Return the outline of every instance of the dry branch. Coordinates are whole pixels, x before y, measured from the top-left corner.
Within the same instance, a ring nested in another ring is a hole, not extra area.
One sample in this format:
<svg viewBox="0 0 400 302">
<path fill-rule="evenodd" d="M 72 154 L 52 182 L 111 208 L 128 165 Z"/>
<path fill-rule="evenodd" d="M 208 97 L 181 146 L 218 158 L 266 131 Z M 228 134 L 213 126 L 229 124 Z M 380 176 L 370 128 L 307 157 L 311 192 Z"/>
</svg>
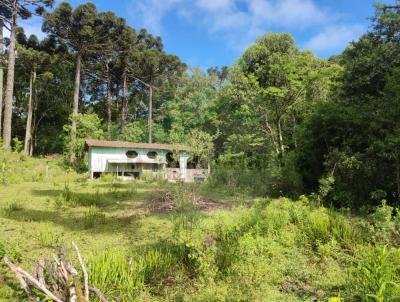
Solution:
<svg viewBox="0 0 400 302">
<path fill-rule="evenodd" d="M 102 302 L 109 302 L 104 295 L 100 290 L 93 286 L 89 286 L 89 290 L 93 292 L 100 300 Z"/>
<path fill-rule="evenodd" d="M 3 260 L 8 267 L 14 272 L 19 282 L 21 287 L 28 296 L 31 300 L 32 298 L 32 293 L 28 285 L 25 281 L 24 279 L 19 272 L 17 267 L 5 256 L 3 259 Z"/>
<path fill-rule="evenodd" d="M 16 266 L 9 260 L 7 256 L 4 256 L 3 260 L 16 274 L 21 276 L 28 280 L 31 285 L 32 285 L 43 293 L 48 297 L 54 301 L 59 302 L 63 302 L 62 300 L 57 297 L 51 292 L 42 284 L 32 276 L 28 273 L 22 269 Z"/>
<path fill-rule="evenodd" d="M 86 300 L 90 301 L 89 300 L 89 295 L 88 278 L 88 274 L 87 272 L 83 261 L 78 247 L 74 241 L 72 241 L 72 244 L 76 251 L 78 259 L 79 262 L 84 276 L 84 291 Z"/>
<path fill-rule="evenodd" d="M 53 255 L 53 261 L 39 260 L 33 278 L 33 276 L 21 268 L 12 263 L 8 257 L 4 256 L 3 261 L 14 273 L 22 288 L 31 300 L 38 299 L 33 294 L 32 289 L 34 288 L 40 291 L 50 299 L 56 302 L 72 302 L 85 301 L 89 302 L 89 291 L 96 295 L 101 302 L 109 302 L 102 292 L 94 286 L 89 286 L 88 281 L 88 274 L 78 247 L 75 242 L 72 242 L 76 252 L 79 263 L 81 267 L 84 281 L 83 290 L 80 281 L 79 271 L 74 267 L 73 262 L 67 259 L 63 248 L 59 256 Z"/>
</svg>

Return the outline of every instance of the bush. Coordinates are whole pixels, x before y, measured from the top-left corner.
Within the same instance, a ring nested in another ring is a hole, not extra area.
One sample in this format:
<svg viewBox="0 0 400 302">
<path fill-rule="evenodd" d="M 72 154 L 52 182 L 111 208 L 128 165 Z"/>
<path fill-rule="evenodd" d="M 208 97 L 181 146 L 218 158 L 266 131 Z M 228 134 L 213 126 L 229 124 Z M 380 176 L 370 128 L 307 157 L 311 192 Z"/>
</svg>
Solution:
<svg viewBox="0 0 400 302">
<path fill-rule="evenodd" d="M 71 163 L 71 158 L 74 158 L 73 167 L 79 171 L 83 171 L 87 170 L 86 161 L 86 153 L 84 150 L 84 144 L 86 139 L 104 139 L 104 133 L 102 129 L 102 122 L 100 118 L 94 113 L 82 114 L 79 113 L 70 117 L 70 122 L 75 121 L 77 126 L 76 133 L 76 138 L 73 142 L 71 139 L 72 133 L 72 126 L 69 124 L 64 126 L 65 135 L 64 138 L 64 152 L 65 162 L 69 164 Z"/>
<path fill-rule="evenodd" d="M 211 187 L 220 187 L 227 188 L 231 194 L 246 193 L 257 196 L 264 196 L 277 197 L 286 196 L 296 198 L 302 193 L 302 180 L 293 163 L 292 155 L 288 155 L 283 163 L 279 163 L 276 159 L 271 159 L 266 167 L 254 167 L 240 156 L 237 158 L 233 155 L 230 156 L 226 155 L 220 158 L 218 162 L 212 167 L 209 179 L 209 183 Z"/>
<path fill-rule="evenodd" d="M 398 301 L 400 298 L 400 252 L 398 249 L 385 247 L 374 247 L 371 246 L 360 248 L 355 258 L 356 266 L 352 271 L 352 273 L 348 283 L 348 287 L 351 296 L 355 296 L 363 301 L 383 301 Z"/>
</svg>

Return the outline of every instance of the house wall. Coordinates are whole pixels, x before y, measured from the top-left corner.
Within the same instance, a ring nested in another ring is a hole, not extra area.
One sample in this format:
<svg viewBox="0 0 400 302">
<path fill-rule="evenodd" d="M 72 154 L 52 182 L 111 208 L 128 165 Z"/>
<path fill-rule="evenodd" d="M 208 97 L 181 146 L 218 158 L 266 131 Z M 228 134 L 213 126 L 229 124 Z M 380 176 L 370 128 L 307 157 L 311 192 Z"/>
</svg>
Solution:
<svg viewBox="0 0 400 302">
<path fill-rule="evenodd" d="M 117 148 L 95 147 L 89 147 L 88 154 L 88 162 L 89 172 L 92 177 L 94 172 L 108 173 L 112 172 L 116 174 L 117 170 L 116 165 L 108 163 L 107 159 L 124 160 L 128 159 L 125 152 L 132 150 L 136 151 L 139 155 L 135 159 L 144 160 L 148 159 L 147 154 L 148 152 L 153 151 L 157 152 L 157 158 L 161 161 L 166 162 L 166 156 L 169 151 L 165 150 L 144 149 L 132 148 Z M 138 171 L 146 173 L 153 173 L 150 165 L 142 164 L 135 164 L 137 169 L 132 169 L 133 164 L 127 163 L 118 163 L 118 172 L 131 172 Z M 190 154 L 186 152 L 181 152 L 179 158 L 180 168 L 178 168 L 179 172 L 179 179 L 185 181 L 187 173 L 187 162 Z M 170 179 L 168 173 L 165 173 L 167 179 Z M 162 174 L 161 171 L 157 174 Z"/>
<path fill-rule="evenodd" d="M 125 152 L 132 150 L 137 151 L 138 155 L 137 159 L 141 159 L 144 160 L 148 159 L 147 153 L 151 151 L 156 151 L 157 155 L 160 160 L 165 161 L 166 159 L 166 154 L 169 152 L 162 150 L 142 149 L 120 148 L 115 148 L 93 147 L 89 147 L 89 172 L 116 172 L 112 165 L 107 162 L 108 159 L 117 159 L 121 160 L 128 159 Z M 119 167 L 123 168 L 130 169 L 131 164 L 118 164 Z"/>
</svg>

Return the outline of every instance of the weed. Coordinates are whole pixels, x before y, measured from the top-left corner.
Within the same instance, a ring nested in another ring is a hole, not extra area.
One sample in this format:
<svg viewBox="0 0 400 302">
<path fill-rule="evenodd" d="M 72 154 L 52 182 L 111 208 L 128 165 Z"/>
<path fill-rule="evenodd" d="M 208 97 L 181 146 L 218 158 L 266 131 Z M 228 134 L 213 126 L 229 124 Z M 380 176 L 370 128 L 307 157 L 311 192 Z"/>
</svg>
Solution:
<svg viewBox="0 0 400 302">
<path fill-rule="evenodd" d="M 20 201 L 12 201 L 14 202 L 10 202 L 4 206 L 3 205 L 2 211 L 3 215 L 7 217 L 11 216 L 14 213 L 23 210 L 24 207 Z"/>
<path fill-rule="evenodd" d="M 59 245 L 62 243 L 62 239 L 60 235 L 52 230 L 50 224 L 46 223 L 41 223 L 38 225 L 38 229 L 35 237 L 37 241 L 41 247 L 54 247 Z"/>
<path fill-rule="evenodd" d="M 83 218 L 82 219 L 83 227 L 86 229 L 90 229 L 96 227 L 94 226 L 102 225 L 105 221 L 105 214 L 100 212 L 98 208 L 91 206 L 84 214 Z"/>
<path fill-rule="evenodd" d="M 353 269 L 351 277 L 349 281 L 349 287 L 354 295 L 365 301 L 374 301 L 378 302 L 385 301 L 397 301 L 400 297 L 400 250 L 384 247 L 373 247 L 371 246 L 362 248 L 358 253 L 358 257 L 354 260 L 357 264 L 356 268 Z"/>
</svg>

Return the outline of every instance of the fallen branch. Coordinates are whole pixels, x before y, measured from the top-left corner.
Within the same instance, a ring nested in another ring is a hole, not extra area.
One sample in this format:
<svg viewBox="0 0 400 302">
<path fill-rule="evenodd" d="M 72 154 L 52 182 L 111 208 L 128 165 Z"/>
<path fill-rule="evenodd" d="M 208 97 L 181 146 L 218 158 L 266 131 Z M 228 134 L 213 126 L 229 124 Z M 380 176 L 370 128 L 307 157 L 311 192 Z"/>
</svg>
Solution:
<svg viewBox="0 0 400 302">
<path fill-rule="evenodd" d="M 14 272 L 19 282 L 21 287 L 31 300 L 32 298 L 32 293 L 28 285 L 25 281 L 23 277 L 21 275 L 18 270 L 18 267 L 13 264 L 8 258 L 9 257 L 4 256 L 3 260 L 8 267 Z"/>
<path fill-rule="evenodd" d="M 79 262 L 84 276 L 84 292 L 86 300 L 90 301 L 89 300 L 89 295 L 88 278 L 88 274 L 85 267 L 78 247 L 74 241 L 72 241 L 72 244 L 76 251 L 78 259 Z"/>
<path fill-rule="evenodd" d="M 43 293 L 48 297 L 54 301 L 57 302 L 63 302 L 62 300 L 57 297 L 51 292 L 42 284 L 28 273 L 19 267 L 15 266 L 8 258 L 7 256 L 4 256 L 3 260 L 6 264 L 8 266 L 15 272 L 16 272 L 17 277 L 18 279 L 18 274 L 28 280 L 32 285 Z"/>
<path fill-rule="evenodd" d="M 89 286 L 89 290 L 93 292 L 100 300 L 102 302 L 109 302 L 101 291 L 97 288 L 93 286 Z"/>
<path fill-rule="evenodd" d="M 89 302 L 89 293 L 92 292 L 102 302 L 109 302 L 102 292 L 94 286 L 89 286 L 88 281 L 89 279 L 88 274 L 78 247 L 74 241 L 72 244 L 75 249 L 82 272 L 84 281 L 83 285 L 80 284 L 80 279 L 79 272 L 74 266 L 73 262 L 66 257 L 65 249 L 63 248 L 61 252 L 58 256 L 52 255 L 54 261 L 46 260 L 39 260 L 38 265 L 35 270 L 33 276 L 21 268 L 12 263 L 10 259 L 6 256 L 3 257 L 3 261 L 14 273 L 22 288 L 30 300 L 38 300 L 39 297 L 34 296 L 33 288 L 37 289 L 54 302 L 73 302 L 84 301 Z M 48 281 L 46 285 L 46 280 Z"/>
</svg>

